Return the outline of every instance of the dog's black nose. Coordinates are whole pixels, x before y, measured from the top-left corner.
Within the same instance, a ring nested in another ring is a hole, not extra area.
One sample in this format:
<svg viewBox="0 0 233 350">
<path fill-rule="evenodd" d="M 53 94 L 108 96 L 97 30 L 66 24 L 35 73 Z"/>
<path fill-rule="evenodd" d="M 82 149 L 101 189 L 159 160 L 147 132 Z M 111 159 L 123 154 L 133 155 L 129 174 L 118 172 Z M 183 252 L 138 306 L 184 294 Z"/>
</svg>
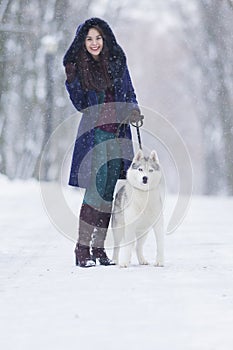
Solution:
<svg viewBox="0 0 233 350">
<path fill-rule="evenodd" d="M 143 180 L 143 184 L 147 184 L 148 180 L 148 178 L 149 177 L 145 176 L 141 179 Z"/>
</svg>

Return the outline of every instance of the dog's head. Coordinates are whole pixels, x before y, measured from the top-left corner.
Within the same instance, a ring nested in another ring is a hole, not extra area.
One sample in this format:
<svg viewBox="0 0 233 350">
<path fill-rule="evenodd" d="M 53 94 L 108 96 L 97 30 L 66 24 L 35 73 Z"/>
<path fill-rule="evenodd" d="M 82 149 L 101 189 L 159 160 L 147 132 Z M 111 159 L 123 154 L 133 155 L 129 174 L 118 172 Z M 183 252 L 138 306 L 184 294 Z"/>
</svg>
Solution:
<svg viewBox="0 0 233 350">
<path fill-rule="evenodd" d="M 149 157 L 145 157 L 142 151 L 143 150 L 139 150 L 135 156 L 129 169 L 127 173 L 127 179 L 133 187 L 146 191 L 151 190 L 157 188 L 160 182 L 162 175 L 158 157 L 156 151 L 152 151 Z"/>
</svg>

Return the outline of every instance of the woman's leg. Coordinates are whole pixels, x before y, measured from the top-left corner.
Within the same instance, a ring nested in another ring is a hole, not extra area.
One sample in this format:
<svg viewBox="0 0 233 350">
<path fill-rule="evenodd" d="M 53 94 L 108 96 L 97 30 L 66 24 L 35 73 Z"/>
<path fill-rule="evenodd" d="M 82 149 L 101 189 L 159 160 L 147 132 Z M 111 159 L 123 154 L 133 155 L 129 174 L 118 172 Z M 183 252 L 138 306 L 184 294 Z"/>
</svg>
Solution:
<svg viewBox="0 0 233 350">
<path fill-rule="evenodd" d="M 102 200 L 99 195 L 97 191 L 96 184 L 96 174 L 98 169 L 99 155 L 103 153 L 104 149 L 99 154 L 94 148 L 92 157 L 93 161 L 92 163 L 91 180 L 89 186 L 86 190 L 80 212 L 79 219 L 79 230 L 78 241 L 75 249 L 76 259 L 76 265 L 86 267 L 86 263 L 87 265 L 91 259 L 90 248 L 91 243 L 94 229 L 97 227 L 99 218 L 99 208 L 102 202 Z"/>
<path fill-rule="evenodd" d="M 120 175 L 121 167 L 120 148 L 114 134 L 111 134 L 106 132 L 102 132 L 102 141 L 105 136 L 105 142 L 101 143 L 104 147 L 104 151 L 101 153 L 105 155 L 101 166 L 98 170 L 96 177 L 96 187 L 98 192 L 101 199 L 101 205 L 99 209 L 99 219 L 97 227 L 95 231 L 92 243 L 94 254 L 97 249 L 103 249 L 111 216 L 112 208 L 113 196 L 116 184 L 118 179 Z"/>
<path fill-rule="evenodd" d="M 120 149 L 114 134 L 102 130 L 96 129 L 95 136 L 95 142 L 96 146 L 93 150 L 93 154 L 92 173 L 90 186 L 86 190 L 80 214 L 79 243 L 84 244 L 89 247 L 92 238 L 92 251 L 94 258 L 94 260 L 99 259 L 100 263 L 107 265 L 113 264 L 107 256 L 104 249 L 104 244 L 111 216 L 113 196 L 116 183 L 119 178 L 121 168 Z"/>
</svg>

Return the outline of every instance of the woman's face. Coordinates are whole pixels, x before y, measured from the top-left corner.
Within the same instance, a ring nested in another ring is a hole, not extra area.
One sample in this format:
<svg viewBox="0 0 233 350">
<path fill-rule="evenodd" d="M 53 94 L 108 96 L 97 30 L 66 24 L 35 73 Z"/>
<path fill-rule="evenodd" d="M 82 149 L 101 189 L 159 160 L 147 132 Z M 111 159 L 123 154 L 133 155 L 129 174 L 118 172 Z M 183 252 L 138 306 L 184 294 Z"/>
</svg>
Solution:
<svg viewBox="0 0 233 350">
<path fill-rule="evenodd" d="M 102 36 L 97 29 L 93 28 L 91 28 L 88 32 L 88 33 L 85 40 L 85 46 L 87 50 L 92 56 L 94 59 L 98 60 L 98 57 L 103 48 L 103 40 Z"/>
</svg>

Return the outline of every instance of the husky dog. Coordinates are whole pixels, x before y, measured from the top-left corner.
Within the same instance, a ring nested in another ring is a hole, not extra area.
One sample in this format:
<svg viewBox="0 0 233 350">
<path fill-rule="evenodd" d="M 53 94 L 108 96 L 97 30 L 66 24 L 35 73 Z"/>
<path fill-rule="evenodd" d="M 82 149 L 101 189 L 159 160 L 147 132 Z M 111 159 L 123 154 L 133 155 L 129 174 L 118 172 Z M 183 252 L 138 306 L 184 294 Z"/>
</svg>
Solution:
<svg viewBox="0 0 233 350">
<path fill-rule="evenodd" d="M 114 203 L 114 208 L 112 218 L 112 228 L 114 240 L 114 247 L 113 258 L 114 262 L 122 267 L 129 267 L 131 256 L 135 241 L 136 243 L 136 252 L 139 264 L 145 265 L 148 264 L 143 255 L 143 246 L 150 228 L 155 232 L 157 247 L 157 254 L 155 266 L 164 266 L 164 234 L 162 208 L 162 201 L 160 195 L 160 183 L 162 175 L 157 154 L 155 151 L 152 151 L 149 157 L 144 157 L 142 150 L 139 150 L 132 162 L 131 166 L 128 170 L 126 184 L 117 192 Z"/>
</svg>

